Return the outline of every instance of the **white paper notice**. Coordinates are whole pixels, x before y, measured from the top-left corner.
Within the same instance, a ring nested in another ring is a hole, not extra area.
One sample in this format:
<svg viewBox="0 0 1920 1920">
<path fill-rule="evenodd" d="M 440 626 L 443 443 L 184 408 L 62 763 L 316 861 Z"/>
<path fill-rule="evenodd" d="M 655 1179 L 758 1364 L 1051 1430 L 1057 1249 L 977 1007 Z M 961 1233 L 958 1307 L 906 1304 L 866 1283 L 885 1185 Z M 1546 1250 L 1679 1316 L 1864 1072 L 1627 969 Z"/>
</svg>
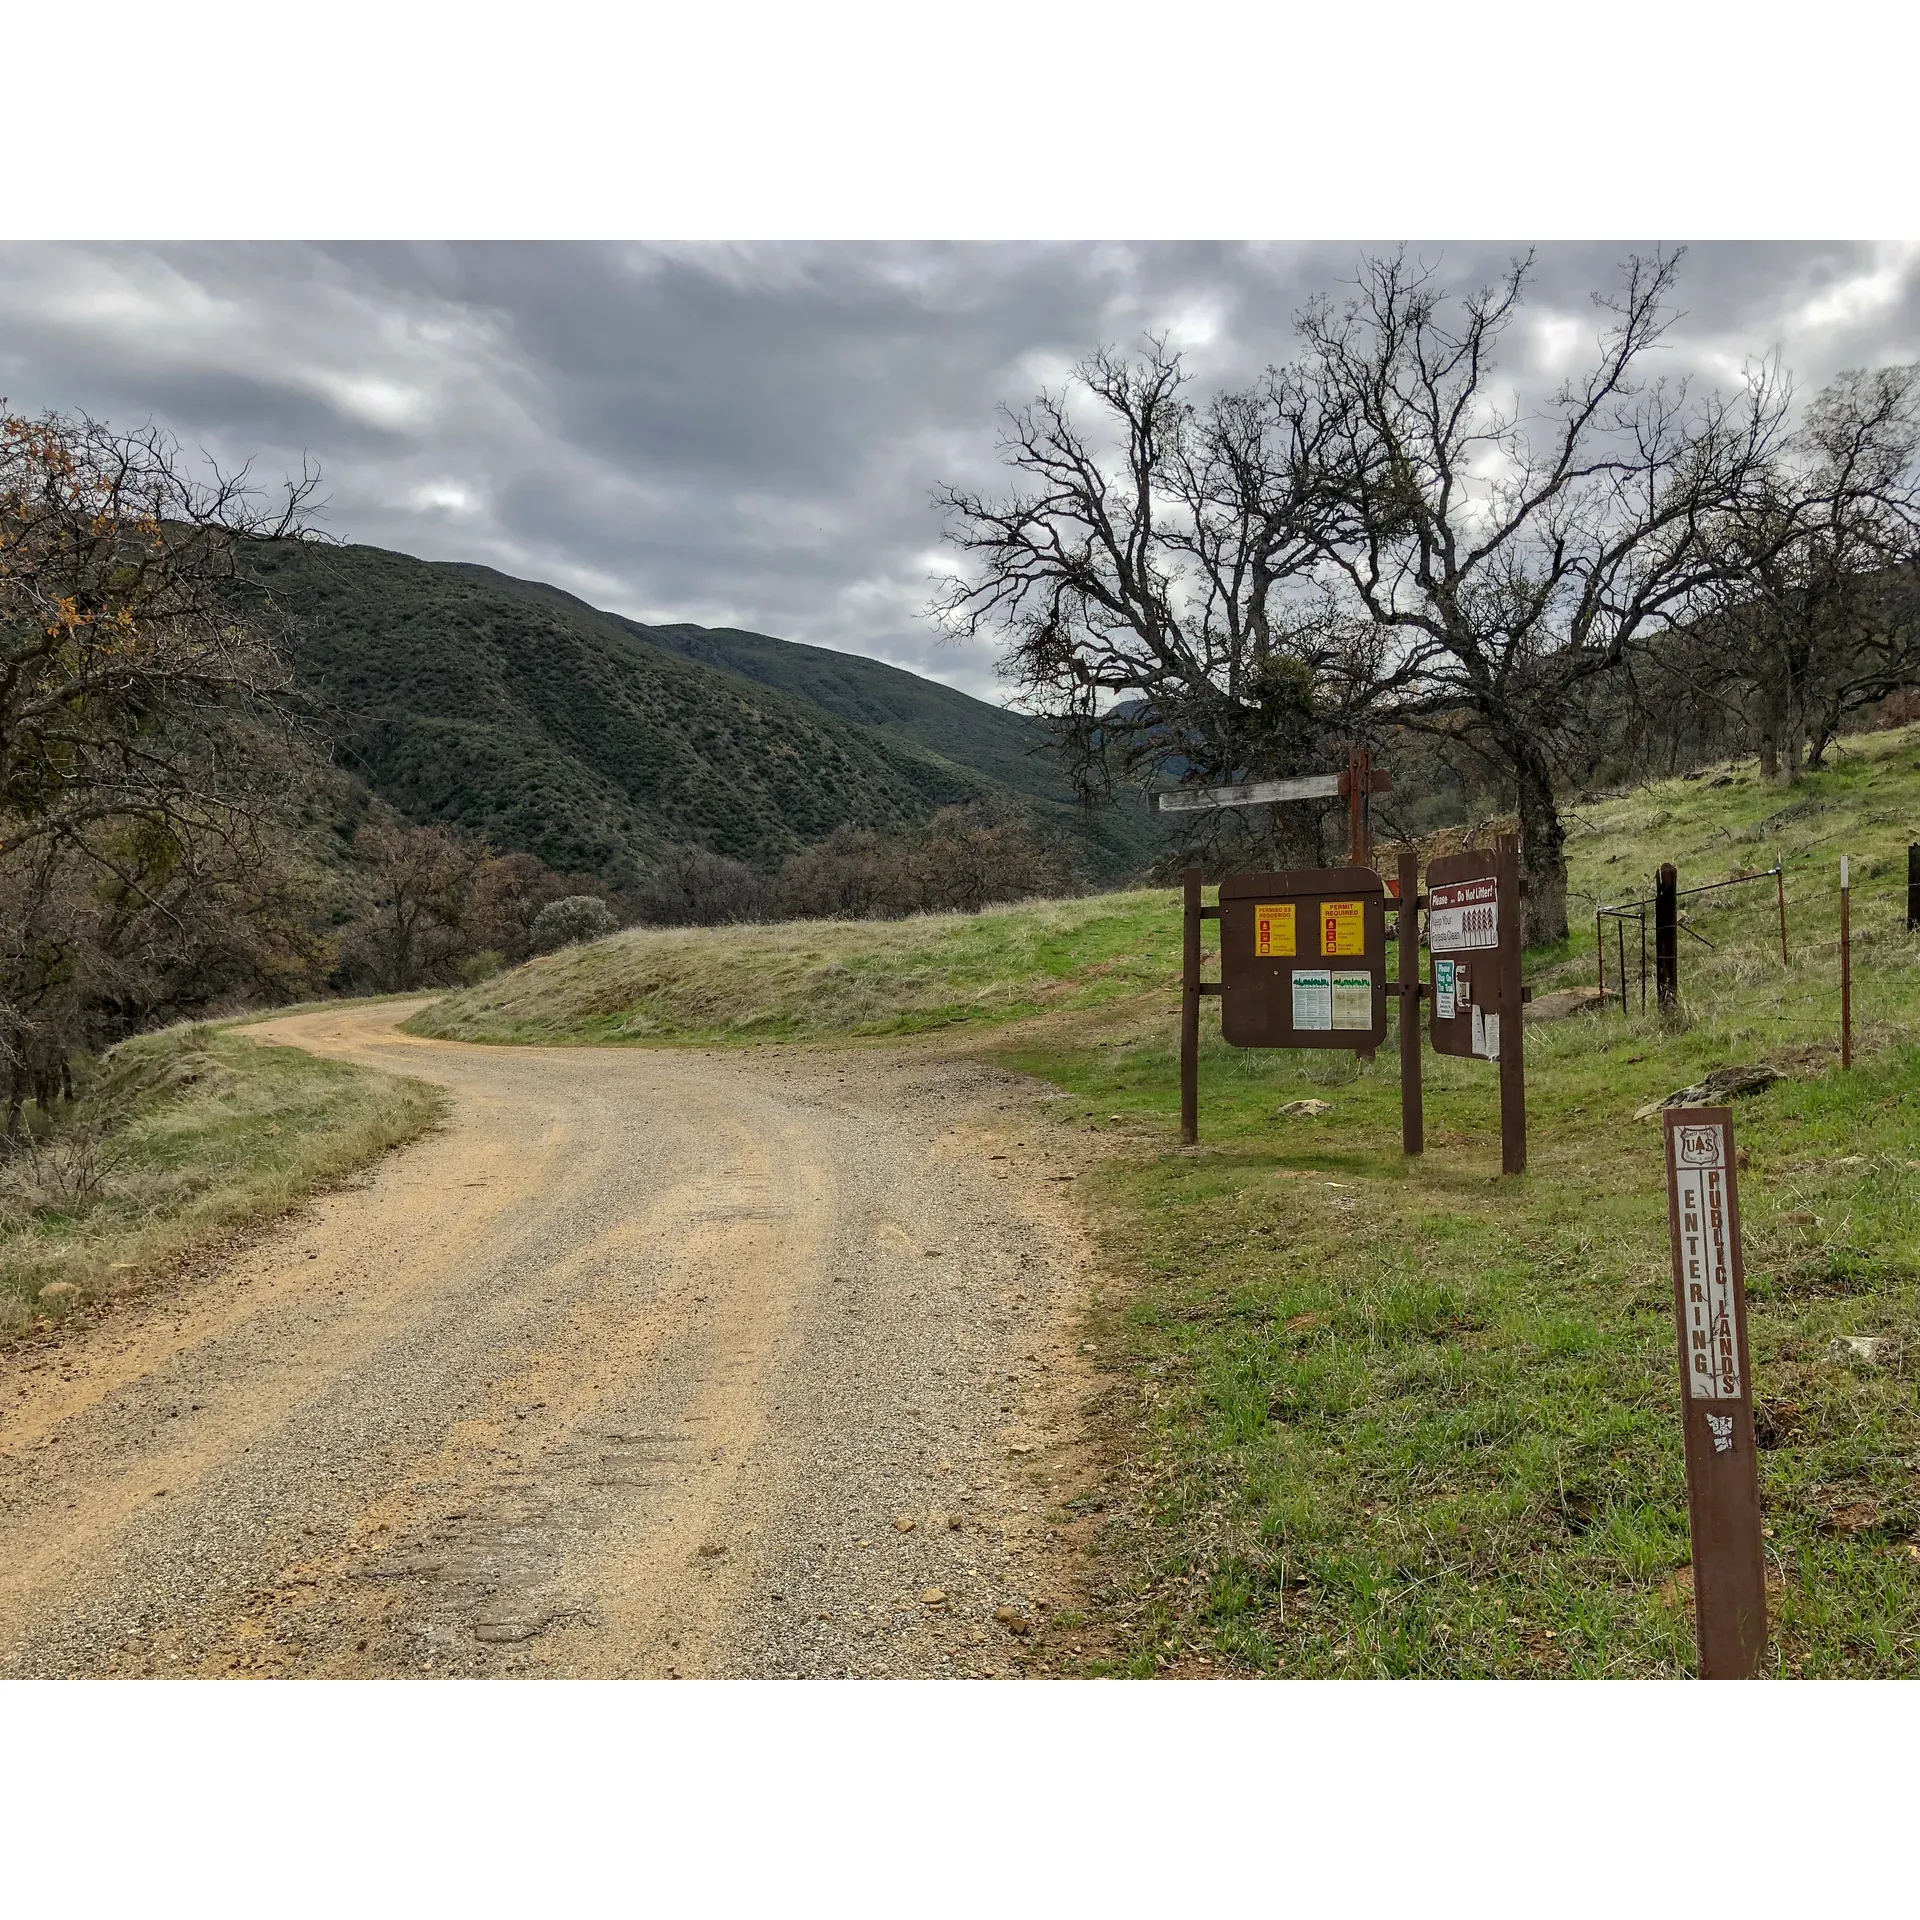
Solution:
<svg viewBox="0 0 1920 1920">
<path fill-rule="evenodd" d="M 1292 974 L 1292 1025 L 1297 1030 L 1330 1030 L 1333 1026 L 1332 976 L 1329 969 L 1299 969 Z"/>
<path fill-rule="evenodd" d="M 1452 960 L 1436 958 L 1433 963 L 1435 1002 L 1435 1019 L 1452 1020 L 1456 1013 L 1455 982 L 1455 964 Z"/>
<path fill-rule="evenodd" d="M 1694 1398 L 1737 1399 L 1741 1393 L 1734 1313 L 1731 1252 L 1726 1190 L 1725 1129 L 1716 1124 L 1676 1126 L 1669 1135 L 1673 1158 L 1686 1315 L 1689 1391 Z"/>
<path fill-rule="evenodd" d="M 1330 977 L 1331 1022 L 1332 1028 L 1347 1030 L 1369 1030 L 1373 1024 L 1373 977 L 1370 970 L 1331 970 Z"/>
<path fill-rule="evenodd" d="M 1472 1009 L 1472 1036 L 1471 1040 L 1472 1052 L 1476 1057 L 1485 1057 L 1486 1049 L 1485 1021 L 1482 1008 L 1475 1005 Z"/>
<path fill-rule="evenodd" d="M 1492 1060 L 1498 1060 L 1500 1056 L 1500 1017 L 1497 1013 L 1486 1012 L 1481 1020 L 1487 1057 Z M 1476 1009 L 1476 1015 L 1480 1014 L 1481 1009 Z"/>
</svg>

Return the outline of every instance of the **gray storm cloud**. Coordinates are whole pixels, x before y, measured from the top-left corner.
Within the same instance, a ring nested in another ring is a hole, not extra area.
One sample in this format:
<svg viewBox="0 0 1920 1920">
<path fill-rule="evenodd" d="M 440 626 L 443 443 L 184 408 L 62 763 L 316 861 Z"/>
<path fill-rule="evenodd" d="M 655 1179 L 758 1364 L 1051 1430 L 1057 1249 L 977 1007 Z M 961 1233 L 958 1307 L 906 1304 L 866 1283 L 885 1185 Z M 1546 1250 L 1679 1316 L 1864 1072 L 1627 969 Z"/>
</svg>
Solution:
<svg viewBox="0 0 1920 1920">
<path fill-rule="evenodd" d="M 636 618 L 740 625 L 886 659 L 994 697 L 992 653 L 939 642 L 922 618 L 941 531 L 928 499 L 936 483 L 992 481 L 996 403 L 1022 400 L 1092 347 L 1164 332 L 1185 348 L 1202 388 L 1240 380 L 1292 352 L 1292 316 L 1308 297 L 1349 280 L 1364 245 L 911 245 L 260 245 L 22 244 L 0 247 L 0 389 L 16 409 L 81 408 L 124 425 L 151 418 L 227 464 L 248 458 L 268 478 L 311 454 L 326 471 L 327 529 L 337 537 L 544 578 Z M 1690 248 L 1681 276 L 1682 319 L 1665 354 L 1669 370 L 1728 385 L 1746 361 L 1777 349 L 1805 394 L 1843 367 L 1920 358 L 1920 248 L 1895 244 L 1713 243 Z M 1625 244 L 1543 244 L 1530 305 L 1505 367 L 1522 397 L 1546 392 L 1585 352 L 1597 324 L 1588 295 L 1613 283 Z M 1475 242 L 1414 248 L 1456 290 L 1484 284 L 1522 247 Z"/>
</svg>

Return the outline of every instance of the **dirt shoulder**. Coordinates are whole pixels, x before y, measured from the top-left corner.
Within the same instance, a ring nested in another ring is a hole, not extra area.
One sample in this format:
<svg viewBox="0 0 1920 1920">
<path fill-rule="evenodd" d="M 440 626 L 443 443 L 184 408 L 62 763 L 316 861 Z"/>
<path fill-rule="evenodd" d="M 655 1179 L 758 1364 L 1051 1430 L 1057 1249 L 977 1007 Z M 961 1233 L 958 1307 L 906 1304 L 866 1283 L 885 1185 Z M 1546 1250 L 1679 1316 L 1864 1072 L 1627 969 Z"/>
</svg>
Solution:
<svg viewBox="0 0 1920 1920">
<path fill-rule="evenodd" d="M 1070 1502 L 1089 1473 L 1080 1411 L 1096 1384 L 1080 1341 L 1095 1276 L 1067 1193 L 1084 1149 L 1044 1121 L 1045 1090 L 989 1064 L 919 1047 L 710 1051 L 473 1048 L 396 1033 L 406 1004 L 311 1011 L 251 1028 L 256 1039 L 402 1072 L 454 1095 L 447 1128 L 312 1207 L 229 1265 L 126 1308 L 64 1342 L 0 1362 L 0 1673 L 23 1674 L 1001 1675 L 1075 1666 L 1082 1572 Z"/>
</svg>

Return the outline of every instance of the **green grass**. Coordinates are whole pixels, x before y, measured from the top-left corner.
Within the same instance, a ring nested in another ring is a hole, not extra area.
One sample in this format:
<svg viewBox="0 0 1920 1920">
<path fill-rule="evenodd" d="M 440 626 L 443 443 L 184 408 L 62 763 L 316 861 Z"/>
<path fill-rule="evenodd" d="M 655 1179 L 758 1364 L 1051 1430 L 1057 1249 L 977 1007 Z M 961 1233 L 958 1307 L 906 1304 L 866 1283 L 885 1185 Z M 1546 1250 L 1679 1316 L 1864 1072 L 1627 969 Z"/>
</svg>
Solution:
<svg viewBox="0 0 1920 1920">
<path fill-rule="evenodd" d="M 1050 1010 L 1086 1010 L 1164 987 L 1170 966 L 1177 969 L 1179 932 L 1157 890 L 885 922 L 807 922 L 719 929 L 632 931 L 536 960 L 470 990 L 441 999 L 406 1023 L 408 1031 L 428 1036 L 525 1044 L 728 1043 L 897 1035 L 947 1027 L 1004 1023 Z"/>
<path fill-rule="evenodd" d="M 1059 1121 L 1111 1134 L 1116 1151 L 1081 1187 L 1122 1298 L 1095 1315 L 1103 1360 L 1127 1386 L 1108 1493 L 1103 1610 L 1135 1674 L 1187 1664 L 1290 1675 L 1664 1675 L 1694 1663 L 1659 1128 L 1634 1111 L 1724 1062 L 1773 1061 L 1790 1080 L 1737 1107 L 1774 1629 L 1774 1670 L 1805 1675 L 1905 1674 L 1920 1666 L 1920 1185 L 1920 937 L 1905 933 L 1905 844 L 1920 836 L 1920 729 L 1851 740 L 1833 768 L 1784 795 L 1739 765 L 1573 809 L 1573 939 L 1528 958 L 1535 990 L 1593 979 L 1592 905 L 1649 893 L 1657 864 L 1673 859 L 1686 886 L 1785 861 L 1792 958 L 1781 964 L 1771 885 L 1688 901 L 1679 1020 L 1611 1010 L 1527 1030 L 1531 1170 L 1502 1180 L 1494 1070 L 1425 1054 L 1429 1152 L 1411 1163 L 1398 1152 L 1398 1059 L 1228 1050 L 1207 1014 L 1200 1149 L 1176 1145 L 1177 900 L 1163 891 L 1008 910 L 970 920 L 621 936 L 438 1003 L 415 1026 L 470 1038 L 711 1042 L 976 1029 L 1000 1059 L 1064 1088 Z M 1838 1071 L 1837 865 L 1854 855 L 1856 1068 Z M 1836 1357 L 1837 1338 L 1892 1335 L 1882 1365 Z M 1280 1118 L 1280 1106 L 1309 1093 L 1333 1103 L 1318 1119 Z"/>
<path fill-rule="evenodd" d="M 0 1161 L 0 1339 L 134 1287 L 253 1224 L 279 1216 L 314 1191 L 435 1125 L 445 1105 L 441 1093 L 421 1083 L 322 1059 L 290 1047 L 261 1045 L 217 1026 L 194 1025 L 136 1038 L 108 1054 L 96 1081 L 58 1121 L 43 1153 Z"/>
<path fill-rule="evenodd" d="M 1140 1674 L 1204 1653 L 1216 1664 L 1294 1675 L 1678 1674 L 1693 1670 L 1687 1539 L 1659 1129 L 1633 1112 L 1724 1061 L 1772 1060 L 1793 1079 L 1737 1108 L 1745 1215 L 1777 1672 L 1814 1675 L 1903 1674 L 1920 1665 L 1920 1433 L 1911 1357 L 1920 1326 L 1920 1050 L 1920 937 L 1905 934 L 1905 843 L 1920 834 L 1920 762 L 1913 733 L 1864 739 L 1832 770 L 1785 797 L 1739 768 L 1728 786 L 1681 780 L 1581 810 L 1572 883 L 1584 900 L 1632 898 L 1669 857 L 1686 885 L 1786 860 L 1792 961 L 1781 966 L 1771 886 L 1688 904 L 1708 948 L 1683 937 L 1681 1021 L 1614 1012 L 1528 1029 L 1530 1173 L 1501 1180 L 1493 1070 L 1425 1055 L 1429 1153 L 1411 1163 L 1398 1153 L 1398 1063 L 1205 1048 L 1201 1149 L 1169 1148 L 1177 1107 L 1173 1038 L 1163 1020 L 1011 1049 L 1007 1059 L 1083 1098 L 1082 1125 L 1118 1112 L 1136 1142 L 1089 1185 L 1110 1263 L 1136 1283 L 1105 1332 L 1142 1394 L 1127 1444 L 1138 1480 L 1113 1513 L 1119 1579 L 1109 1599 Z M 1854 854 L 1856 1070 L 1838 1072 L 1837 857 Z M 1566 948 L 1530 957 L 1536 987 L 1593 978 L 1591 920 Z M 1842 1334 L 1892 1334 L 1893 1358 L 1873 1369 L 1833 1355 Z M 1278 1106 L 1310 1092 L 1334 1103 L 1318 1120 L 1277 1119 Z"/>
</svg>

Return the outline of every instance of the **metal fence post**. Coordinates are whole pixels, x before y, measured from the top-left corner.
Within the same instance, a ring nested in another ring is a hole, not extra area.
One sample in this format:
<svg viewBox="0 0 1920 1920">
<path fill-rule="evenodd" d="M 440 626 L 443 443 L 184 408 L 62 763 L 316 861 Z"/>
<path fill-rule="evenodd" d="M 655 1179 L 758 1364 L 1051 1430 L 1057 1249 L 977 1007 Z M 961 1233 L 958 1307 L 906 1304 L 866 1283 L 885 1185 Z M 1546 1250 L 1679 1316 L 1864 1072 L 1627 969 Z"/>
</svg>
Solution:
<svg viewBox="0 0 1920 1920">
<path fill-rule="evenodd" d="M 1841 1065 L 1844 1071 L 1851 1066 L 1850 906 L 1850 863 L 1848 855 L 1841 855 L 1840 913 L 1841 1039 Z"/>
<path fill-rule="evenodd" d="M 1676 1011 L 1678 999 L 1677 960 L 1677 870 L 1670 862 L 1658 869 L 1655 902 L 1655 956 L 1657 1005 L 1663 1015 Z"/>
</svg>

